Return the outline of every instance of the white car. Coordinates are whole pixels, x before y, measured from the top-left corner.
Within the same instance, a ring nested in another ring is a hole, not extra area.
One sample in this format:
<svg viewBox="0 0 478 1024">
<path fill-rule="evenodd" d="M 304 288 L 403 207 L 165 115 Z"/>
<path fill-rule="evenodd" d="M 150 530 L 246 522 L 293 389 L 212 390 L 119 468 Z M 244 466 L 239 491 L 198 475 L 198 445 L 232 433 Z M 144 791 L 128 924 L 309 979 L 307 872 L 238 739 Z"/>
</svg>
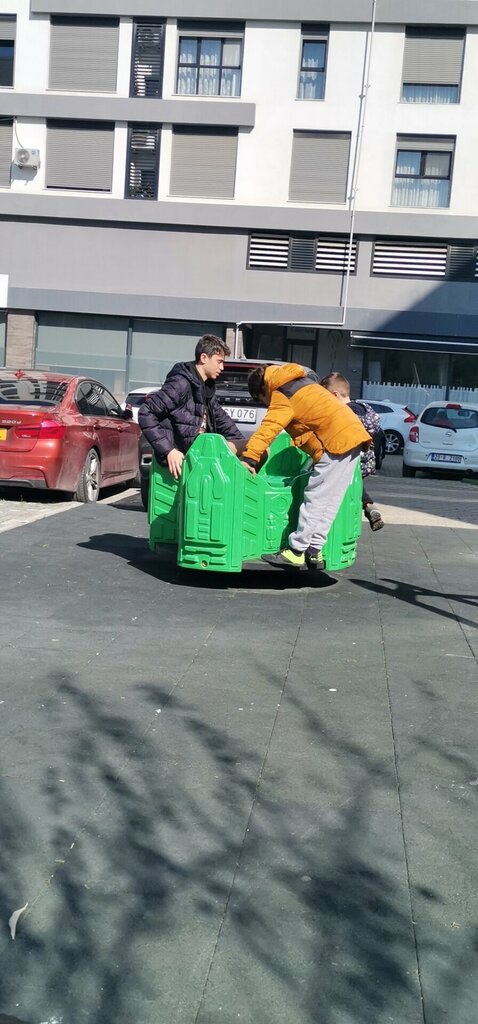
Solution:
<svg viewBox="0 0 478 1024">
<path fill-rule="evenodd" d="M 383 431 L 385 435 L 385 454 L 398 454 L 403 447 L 405 439 L 408 435 L 410 425 L 416 421 L 416 415 L 403 405 L 386 400 L 379 400 L 367 398 L 360 399 L 371 406 L 375 412 L 379 414 Z"/>
<path fill-rule="evenodd" d="M 462 474 L 468 472 L 478 472 L 478 405 L 453 402 L 437 401 L 428 405 L 421 413 L 409 432 L 409 436 L 405 443 L 403 458 L 403 477 L 414 477 L 418 469 L 429 471 L 452 470 Z"/>
<path fill-rule="evenodd" d="M 123 409 L 129 408 L 132 413 L 134 422 L 138 423 L 138 412 L 146 397 L 150 393 L 160 389 L 161 384 L 158 384 L 131 390 L 122 404 Z"/>
</svg>

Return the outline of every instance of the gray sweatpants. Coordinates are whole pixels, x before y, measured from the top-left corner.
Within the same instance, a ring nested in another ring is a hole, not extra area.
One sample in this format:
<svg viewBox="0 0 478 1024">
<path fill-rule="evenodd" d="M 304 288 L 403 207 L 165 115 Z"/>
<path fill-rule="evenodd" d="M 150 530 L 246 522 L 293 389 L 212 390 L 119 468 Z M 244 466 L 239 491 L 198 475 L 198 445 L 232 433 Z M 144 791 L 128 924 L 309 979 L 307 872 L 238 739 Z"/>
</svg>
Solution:
<svg viewBox="0 0 478 1024">
<path fill-rule="evenodd" d="M 304 493 L 304 499 L 300 508 L 297 529 L 289 535 L 289 546 L 297 551 L 305 551 L 309 546 L 320 550 L 325 542 L 330 528 L 335 518 L 347 489 L 352 480 L 354 472 L 360 456 L 361 448 L 358 447 L 343 455 L 335 456 L 325 452 L 319 462 L 315 464 Z"/>
</svg>

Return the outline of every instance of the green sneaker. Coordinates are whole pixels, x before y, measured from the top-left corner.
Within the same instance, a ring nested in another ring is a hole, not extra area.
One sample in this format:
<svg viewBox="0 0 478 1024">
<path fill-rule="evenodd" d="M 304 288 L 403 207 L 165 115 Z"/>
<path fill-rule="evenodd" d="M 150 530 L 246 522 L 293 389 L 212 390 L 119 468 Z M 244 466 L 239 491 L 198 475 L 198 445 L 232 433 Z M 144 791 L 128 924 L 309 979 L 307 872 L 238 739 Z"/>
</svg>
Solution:
<svg viewBox="0 0 478 1024">
<path fill-rule="evenodd" d="M 321 550 L 309 547 L 305 553 L 305 562 L 308 569 L 312 571 L 321 570 L 325 568 L 325 562 L 322 556 Z"/>
<path fill-rule="evenodd" d="M 268 554 L 262 555 L 262 560 L 274 566 L 291 569 L 299 569 L 305 565 L 305 556 L 303 552 L 296 552 L 289 548 L 286 548 L 279 552 L 272 554 Z"/>
</svg>

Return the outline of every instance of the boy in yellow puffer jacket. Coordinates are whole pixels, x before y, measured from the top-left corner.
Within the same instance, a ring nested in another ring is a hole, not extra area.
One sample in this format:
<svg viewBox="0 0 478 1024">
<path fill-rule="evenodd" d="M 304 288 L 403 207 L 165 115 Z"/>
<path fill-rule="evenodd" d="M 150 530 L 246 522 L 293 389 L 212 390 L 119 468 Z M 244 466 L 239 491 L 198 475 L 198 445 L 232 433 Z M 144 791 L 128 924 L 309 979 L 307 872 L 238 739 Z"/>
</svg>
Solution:
<svg viewBox="0 0 478 1024">
<path fill-rule="evenodd" d="M 307 374 L 303 367 L 292 362 L 278 366 L 258 367 L 251 372 L 248 381 L 249 391 L 254 400 L 263 402 L 269 408 L 260 426 L 249 439 L 241 459 L 253 473 L 272 441 L 284 429 L 290 434 L 294 445 L 306 452 L 313 460 L 314 464 L 299 513 L 297 529 L 289 535 L 289 546 L 278 553 L 263 556 L 263 560 L 275 566 L 287 568 L 299 568 L 305 564 L 311 569 L 324 568 L 321 551 L 346 491 L 351 481 L 362 450 L 368 448 L 372 440 L 358 416 L 347 406 L 340 404 L 336 398 Z"/>
</svg>

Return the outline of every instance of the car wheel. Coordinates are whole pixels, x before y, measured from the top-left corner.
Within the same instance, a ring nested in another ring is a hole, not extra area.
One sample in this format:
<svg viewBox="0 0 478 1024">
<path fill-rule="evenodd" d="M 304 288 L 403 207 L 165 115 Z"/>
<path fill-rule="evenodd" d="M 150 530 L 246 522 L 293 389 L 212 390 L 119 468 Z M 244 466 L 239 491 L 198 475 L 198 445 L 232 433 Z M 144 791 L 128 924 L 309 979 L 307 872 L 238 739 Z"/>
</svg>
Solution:
<svg viewBox="0 0 478 1024">
<path fill-rule="evenodd" d="M 147 478 L 142 477 L 140 487 L 141 497 L 144 509 L 148 512 L 149 502 L 149 477 Z"/>
<path fill-rule="evenodd" d="M 398 432 L 392 431 L 385 431 L 385 446 L 387 454 L 397 454 L 403 446 L 404 443 L 403 438 Z"/>
<path fill-rule="evenodd" d="M 101 467 L 99 455 L 96 449 L 90 449 L 86 457 L 84 466 L 79 479 L 77 489 L 74 495 L 75 500 L 84 503 L 93 503 L 97 501 L 101 484 Z"/>
<path fill-rule="evenodd" d="M 403 463 L 402 468 L 402 477 L 414 478 L 416 475 L 417 469 Z"/>
</svg>

